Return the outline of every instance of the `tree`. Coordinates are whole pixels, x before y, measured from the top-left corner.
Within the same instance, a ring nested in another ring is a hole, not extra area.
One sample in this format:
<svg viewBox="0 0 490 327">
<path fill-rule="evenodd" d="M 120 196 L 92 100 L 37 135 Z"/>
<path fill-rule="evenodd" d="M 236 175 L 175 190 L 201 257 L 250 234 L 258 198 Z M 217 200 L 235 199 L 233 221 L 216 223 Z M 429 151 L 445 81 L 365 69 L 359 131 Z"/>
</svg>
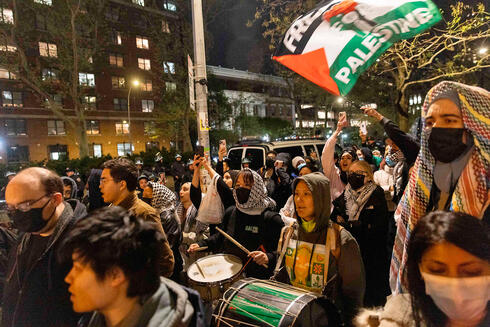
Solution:
<svg viewBox="0 0 490 327">
<path fill-rule="evenodd" d="M 107 1 L 101 0 L 74 0 L 54 1 L 50 8 L 45 9 L 46 5 L 27 1 L 12 0 L 13 20 L 0 20 L 0 44 L 3 51 L 7 50 L 5 55 L 0 56 L 0 65 L 15 74 L 16 78 L 35 94 L 43 105 L 48 109 L 58 118 L 62 120 L 74 130 L 76 139 L 80 149 L 80 157 L 88 156 L 89 152 L 86 129 L 85 109 L 82 103 L 82 97 L 87 91 L 79 82 L 79 72 L 84 71 L 94 72 L 96 69 L 92 62 L 97 62 L 101 52 L 101 45 L 108 34 L 103 32 L 104 26 L 101 18 Z M 63 105 L 56 101 L 55 93 L 61 95 L 65 100 L 70 110 L 63 109 Z M 38 22 L 37 30 L 33 29 L 32 25 L 25 22 Z M 89 78 L 84 81 L 90 83 Z"/>
</svg>

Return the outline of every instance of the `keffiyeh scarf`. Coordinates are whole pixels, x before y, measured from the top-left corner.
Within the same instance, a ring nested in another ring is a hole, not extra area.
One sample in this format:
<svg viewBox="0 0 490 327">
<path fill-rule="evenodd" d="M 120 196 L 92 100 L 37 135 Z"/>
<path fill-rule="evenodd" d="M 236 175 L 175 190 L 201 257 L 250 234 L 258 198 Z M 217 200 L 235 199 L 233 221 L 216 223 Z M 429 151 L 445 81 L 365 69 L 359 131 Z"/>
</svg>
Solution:
<svg viewBox="0 0 490 327">
<path fill-rule="evenodd" d="M 351 184 L 347 184 L 344 194 L 346 205 L 347 213 L 349 217 L 348 221 L 357 221 L 362 210 L 376 188 L 376 184 L 370 181 L 357 190 L 352 189 Z"/>
<path fill-rule="evenodd" d="M 153 182 L 147 183 L 152 187 L 153 191 L 153 197 L 151 205 L 159 212 L 169 209 L 175 206 L 176 200 L 176 195 L 169 189 L 165 186 L 161 184 Z"/>
<path fill-rule="evenodd" d="M 235 200 L 236 206 L 239 210 L 247 214 L 252 215 L 258 215 L 262 213 L 266 208 L 274 209 L 276 205 L 275 201 L 269 197 L 268 198 L 266 187 L 263 180 L 258 173 L 248 168 L 242 170 L 244 171 L 248 170 L 252 173 L 254 182 L 247 202 L 243 204 L 240 204 L 237 199 L 236 192 L 237 191 L 233 190 L 233 196 Z"/>
<path fill-rule="evenodd" d="M 464 126 L 473 136 L 474 148 L 466 165 L 463 169 L 451 198 L 450 210 L 469 214 L 481 219 L 489 203 L 490 175 L 490 93 L 482 88 L 474 87 L 454 82 L 444 81 L 432 88 L 427 94 L 422 111 L 422 127 L 424 131 L 421 136 L 421 149 L 409 178 L 409 182 L 395 213 L 395 219 L 397 223 L 397 232 L 394 245 L 390 273 L 390 287 L 395 294 L 405 291 L 403 273 L 407 259 L 407 249 L 411 233 L 420 218 L 426 214 L 434 178 L 433 173 L 435 161 L 428 148 L 428 138 L 429 134 L 425 129 L 425 120 L 430 104 L 442 93 L 452 90 L 457 92 L 460 102 L 460 108 Z"/>
</svg>

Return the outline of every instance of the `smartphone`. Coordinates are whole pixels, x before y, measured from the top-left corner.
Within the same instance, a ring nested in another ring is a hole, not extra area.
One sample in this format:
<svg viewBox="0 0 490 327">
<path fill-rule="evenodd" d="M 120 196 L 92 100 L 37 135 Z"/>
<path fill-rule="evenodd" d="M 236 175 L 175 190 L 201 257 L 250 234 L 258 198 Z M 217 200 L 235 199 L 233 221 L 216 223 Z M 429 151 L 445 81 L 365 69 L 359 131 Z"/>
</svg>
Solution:
<svg viewBox="0 0 490 327">
<path fill-rule="evenodd" d="M 219 146 L 220 150 L 223 149 L 227 150 L 226 149 L 226 141 L 227 140 L 223 139 L 219 141 Z"/>
<path fill-rule="evenodd" d="M 375 103 L 369 103 L 371 104 L 366 104 L 361 107 L 362 112 L 363 111 L 369 109 L 375 109 L 376 111 L 377 107 L 377 104 Z"/>
<path fill-rule="evenodd" d="M 367 135 L 368 131 L 367 133 L 367 123 L 366 121 L 362 121 L 360 125 L 360 132 L 365 135 Z"/>
<path fill-rule="evenodd" d="M 339 120 L 341 120 L 341 119 L 346 117 L 346 112 L 342 111 L 344 112 L 340 112 L 339 115 Z"/>
<path fill-rule="evenodd" d="M 204 147 L 202 146 L 196 146 L 195 150 L 195 154 L 201 157 L 204 157 Z"/>
</svg>

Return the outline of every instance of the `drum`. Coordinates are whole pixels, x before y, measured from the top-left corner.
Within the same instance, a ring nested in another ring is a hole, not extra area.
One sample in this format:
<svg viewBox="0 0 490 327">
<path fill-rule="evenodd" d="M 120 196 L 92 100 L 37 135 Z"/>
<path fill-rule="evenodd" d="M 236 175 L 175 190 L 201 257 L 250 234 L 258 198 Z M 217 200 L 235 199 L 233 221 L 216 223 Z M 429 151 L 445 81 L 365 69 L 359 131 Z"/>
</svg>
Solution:
<svg viewBox="0 0 490 327">
<path fill-rule="evenodd" d="M 273 281 L 245 278 L 234 283 L 226 292 L 216 308 L 213 320 L 215 326 L 259 326 L 288 327 L 292 326 L 311 327 L 343 326 L 339 310 L 324 296 L 285 284 Z"/>
<path fill-rule="evenodd" d="M 204 302 L 211 302 L 220 298 L 225 290 L 229 287 L 239 278 L 239 274 L 243 266 L 241 260 L 236 256 L 225 254 L 216 254 L 207 256 L 198 260 L 191 265 L 187 271 L 189 286 L 197 290 Z"/>
</svg>

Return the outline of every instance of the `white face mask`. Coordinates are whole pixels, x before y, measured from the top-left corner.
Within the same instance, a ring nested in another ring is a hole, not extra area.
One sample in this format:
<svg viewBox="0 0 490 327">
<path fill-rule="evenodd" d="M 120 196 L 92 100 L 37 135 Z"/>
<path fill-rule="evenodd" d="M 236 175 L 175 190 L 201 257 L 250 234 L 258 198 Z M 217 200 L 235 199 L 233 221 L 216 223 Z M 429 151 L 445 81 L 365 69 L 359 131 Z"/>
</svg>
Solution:
<svg viewBox="0 0 490 327">
<path fill-rule="evenodd" d="M 423 278 L 425 283 L 426 292 L 433 300 L 437 306 L 450 320 L 457 321 L 472 321 L 483 316 L 487 307 L 487 303 L 490 299 L 490 276 L 486 276 L 459 278 L 452 278 L 425 273 L 421 272 Z"/>
</svg>

